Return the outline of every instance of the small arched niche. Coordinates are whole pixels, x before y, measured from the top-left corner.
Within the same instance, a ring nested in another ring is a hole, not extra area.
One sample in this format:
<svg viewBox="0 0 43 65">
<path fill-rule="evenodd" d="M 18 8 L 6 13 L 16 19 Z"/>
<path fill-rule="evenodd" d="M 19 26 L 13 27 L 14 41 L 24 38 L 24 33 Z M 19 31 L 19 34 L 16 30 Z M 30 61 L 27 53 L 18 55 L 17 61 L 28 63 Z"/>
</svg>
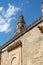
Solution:
<svg viewBox="0 0 43 65">
<path fill-rule="evenodd" d="M 13 57 L 11 63 L 11 65 L 17 65 L 17 62 L 16 57 Z"/>
</svg>

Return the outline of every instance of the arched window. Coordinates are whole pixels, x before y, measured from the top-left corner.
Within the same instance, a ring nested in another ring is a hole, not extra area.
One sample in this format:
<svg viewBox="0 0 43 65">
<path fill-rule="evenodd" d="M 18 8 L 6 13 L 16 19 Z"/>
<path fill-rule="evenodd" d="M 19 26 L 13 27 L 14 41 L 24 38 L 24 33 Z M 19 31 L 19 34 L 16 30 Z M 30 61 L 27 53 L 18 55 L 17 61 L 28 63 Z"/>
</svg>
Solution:
<svg viewBox="0 0 43 65">
<path fill-rule="evenodd" d="M 13 57 L 11 63 L 11 65 L 17 65 L 17 61 L 16 57 Z"/>
</svg>

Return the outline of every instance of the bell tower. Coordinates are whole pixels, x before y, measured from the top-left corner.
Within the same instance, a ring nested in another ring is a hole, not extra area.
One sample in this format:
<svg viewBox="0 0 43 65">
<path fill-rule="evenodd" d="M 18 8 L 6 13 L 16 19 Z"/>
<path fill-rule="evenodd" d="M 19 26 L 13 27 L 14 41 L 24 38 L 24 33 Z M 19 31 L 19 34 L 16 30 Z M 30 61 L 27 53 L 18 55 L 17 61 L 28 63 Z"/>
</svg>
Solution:
<svg viewBox="0 0 43 65">
<path fill-rule="evenodd" d="M 15 36 L 16 35 L 23 32 L 26 28 L 26 25 L 23 15 L 20 15 L 17 25 L 15 32 Z"/>
</svg>

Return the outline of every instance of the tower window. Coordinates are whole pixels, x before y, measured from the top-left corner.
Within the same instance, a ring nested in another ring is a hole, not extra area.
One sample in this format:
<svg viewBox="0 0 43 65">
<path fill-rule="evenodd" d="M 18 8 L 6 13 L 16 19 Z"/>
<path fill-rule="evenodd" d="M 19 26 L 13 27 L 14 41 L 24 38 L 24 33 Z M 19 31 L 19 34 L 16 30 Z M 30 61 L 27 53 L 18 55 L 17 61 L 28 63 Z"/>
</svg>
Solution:
<svg viewBox="0 0 43 65">
<path fill-rule="evenodd" d="M 24 27 L 24 25 L 21 26 Z"/>
</svg>

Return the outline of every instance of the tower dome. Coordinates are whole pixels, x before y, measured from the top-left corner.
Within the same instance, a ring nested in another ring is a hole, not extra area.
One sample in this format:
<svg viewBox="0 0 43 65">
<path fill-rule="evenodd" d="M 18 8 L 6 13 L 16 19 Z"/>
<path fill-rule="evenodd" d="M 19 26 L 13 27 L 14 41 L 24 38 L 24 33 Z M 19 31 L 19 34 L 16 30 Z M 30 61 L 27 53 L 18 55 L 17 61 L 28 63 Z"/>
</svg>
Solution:
<svg viewBox="0 0 43 65">
<path fill-rule="evenodd" d="M 25 24 L 24 18 L 23 15 L 20 15 L 18 23 L 24 23 Z"/>
</svg>

